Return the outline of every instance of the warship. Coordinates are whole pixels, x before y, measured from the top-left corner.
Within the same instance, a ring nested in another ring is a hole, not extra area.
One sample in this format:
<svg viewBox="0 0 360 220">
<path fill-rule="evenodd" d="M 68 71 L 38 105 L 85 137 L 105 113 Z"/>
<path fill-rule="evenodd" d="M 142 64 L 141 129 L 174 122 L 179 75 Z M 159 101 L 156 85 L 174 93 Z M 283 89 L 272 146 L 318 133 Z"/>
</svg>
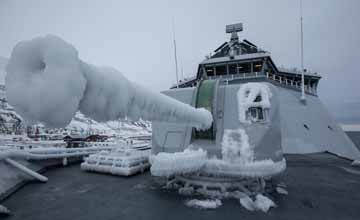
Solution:
<svg viewBox="0 0 360 220">
<path fill-rule="evenodd" d="M 283 154 L 301 154 L 327 152 L 352 160 L 359 160 L 360 154 L 357 148 L 332 117 L 320 100 L 317 94 L 317 89 L 321 76 L 317 73 L 292 69 L 278 68 L 271 58 L 271 54 L 263 50 L 248 40 L 239 41 L 238 33 L 244 29 L 241 23 L 226 26 L 226 32 L 231 34 L 230 41 L 222 44 L 212 54 L 199 64 L 196 76 L 182 81 L 172 86 L 170 90 L 165 90 L 164 94 L 199 108 L 203 107 L 210 111 L 213 117 L 213 124 L 209 129 L 200 131 L 188 126 L 158 122 L 153 122 L 152 153 L 156 154 L 160 152 L 172 153 L 182 151 L 189 146 L 206 150 L 210 157 L 222 158 L 226 160 L 226 145 L 233 143 L 239 146 L 239 152 L 235 152 L 240 157 L 248 157 L 247 152 L 240 150 L 250 144 L 253 153 L 251 161 L 253 164 L 240 163 L 239 167 L 230 157 L 229 164 L 215 164 L 207 163 L 196 175 L 199 179 L 199 173 L 206 176 L 220 176 L 228 178 L 255 177 L 272 176 L 281 173 L 286 166 Z M 257 169 L 263 172 L 258 172 L 251 170 L 254 163 L 259 165 Z M 270 160 L 275 163 L 260 165 L 265 160 Z M 163 169 L 167 169 L 166 164 L 162 164 Z"/>
<path fill-rule="evenodd" d="M 78 109 L 87 116 L 103 122 L 125 116 L 134 120 L 141 118 L 152 121 L 151 153 L 128 148 L 130 144 L 101 147 L 35 149 L 15 150 L 4 147 L 0 149 L 0 167 L 3 177 L 0 184 L 7 190 L 1 193 L 1 198 L 6 206 L 15 211 L 13 218 L 46 219 L 50 216 L 60 219 L 72 217 L 93 218 L 97 217 L 154 218 L 165 218 L 168 214 L 180 218 L 190 213 L 179 199 L 178 193 L 189 196 L 204 196 L 210 200 L 189 200 L 186 205 L 194 207 L 216 208 L 222 205 L 221 199 L 236 198 L 246 210 L 258 210 L 266 212 L 272 207 L 278 206 L 273 215 L 264 216 L 270 218 L 301 216 L 304 212 L 309 218 L 317 219 L 321 216 L 331 218 L 344 217 L 343 212 L 333 213 L 329 211 L 332 205 L 345 208 L 349 211 L 347 217 L 355 217 L 360 215 L 353 201 L 360 199 L 355 193 L 360 181 L 357 168 L 349 166 L 359 164 L 360 152 L 323 105 L 317 94 L 317 90 L 321 75 L 309 71 L 279 68 L 273 61 L 269 52 L 263 50 L 248 40 L 239 40 L 238 32 L 243 30 L 242 22 L 226 26 L 226 32 L 232 35 L 229 41 L 221 45 L 199 65 L 195 76 L 178 82 L 169 89 L 158 95 L 136 86 L 114 70 L 95 67 L 80 60 L 71 45 L 53 36 L 49 36 L 17 44 L 7 67 L 6 85 L 10 104 L 29 122 L 41 122 L 51 126 L 65 126 Z M 151 165 L 150 172 L 125 179 L 79 171 L 76 165 L 47 171 L 49 179 L 40 173 L 51 167 L 78 163 L 86 157 L 80 168 L 84 170 L 126 176 L 141 173 Z M 234 205 L 229 203 L 222 209 L 209 215 L 209 219 L 222 217 L 251 217 L 248 213 L 234 212 Z M 48 89 L 46 96 L 40 92 L 44 87 L 35 87 L 39 81 L 27 79 L 41 77 L 50 72 L 58 81 L 54 84 L 51 78 L 44 78 L 54 90 Z M 38 106 L 26 100 L 27 95 L 37 101 L 43 98 L 60 109 L 49 108 L 39 111 Z M 30 186 L 17 192 L 24 184 L 34 179 L 48 184 Z M 347 195 L 350 200 L 331 195 L 333 188 Z M 57 86 L 70 89 L 60 98 Z M 70 82 L 67 75 L 56 75 L 66 70 L 74 80 Z M 19 98 L 19 89 L 25 91 L 24 98 Z M 163 181 L 165 187 L 159 187 L 157 179 Z M 44 207 L 49 211 L 41 214 L 38 210 Z M 96 213 L 87 211 L 95 207 L 99 209 Z M 195 212 L 193 216 L 204 217 L 200 212 Z"/>
<path fill-rule="evenodd" d="M 262 50 L 248 40 L 239 41 L 237 33 L 243 29 L 241 23 L 227 26 L 226 32 L 231 34 L 231 39 L 218 47 L 211 56 L 199 64 L 196 76 L 172 86 L 170 90 L 164 91 L 167 95 L 198 107 L 204 107 L 210 110 L 214 118 L 213 126 L 206 131 L 194 132 L 191 128 L 178 126 L 171 127 L 158 123 L 153 123 L 153 148 L 154 152 L 175 150 L 177 148 L 183 148 L 193 142 L 207 141 L 206 146 L 216 154 L 221 148 L 224 130 L 240 128 L 241 124 L 248 129 L 259 152 L 263 158 L 272 158 L 271 154 L 279 150 L 289 154 L 296 153 L 311 153 L 327 151 L 352 160 L 360 159 L 360 153 L 322 103 L 317 94 L 317 89 L 321 77 L 318 73 L 314 73 L 304 70 L 304 88 L 306 96 L 306 102 L 301 102 L 301 90 L 302 74 L 301 70 L 293 69 L 278 68 L 272 60 L 270 53 Z M 237 92 L 242 85 L 261 82 L 271 88 L 271 107 L 258 105 L 262 100 L 261 94 L 252 97 L 253 104 L 244 108 L 243 117 L 238 114 Z M 241 123 L 239 117 L 245 118 Z"/>
</svg>

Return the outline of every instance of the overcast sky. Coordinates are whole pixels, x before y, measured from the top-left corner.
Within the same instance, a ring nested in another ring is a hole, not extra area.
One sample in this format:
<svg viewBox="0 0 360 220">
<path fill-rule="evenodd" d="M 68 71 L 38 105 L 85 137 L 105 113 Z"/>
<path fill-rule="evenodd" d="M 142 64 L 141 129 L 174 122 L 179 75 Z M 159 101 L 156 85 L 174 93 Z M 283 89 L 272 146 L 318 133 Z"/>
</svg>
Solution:
<svg viewBox="0 0 360 220">
<path fill-rule="evenodd" d="M 240 33 L 240 38 L 246 38 L 265 50 L 270 51 L 277 66 L 300 67 L 300 46 L 299 1 L 291 0 L 272 0 L 196 1 L 192 0 L 168 1 L 85 1 L 64 0 L 60 1 L 42 0 L 0 0 L 0 56 L 9 57 L 13 46 L 19 41 L 47 34 L 59 35 L 78 49 L 81 59 L 92 64 L 113 66 L 122 72 L 126 77 L 156 91 L 166 90 L 175 82 L 175 72 L 172 39 L 172 18 L 174 18 L 179 60 L 179 70 L 183 69 L 185 77 L 194 75 L 198 64 L 208 54 L 230 38 L 225 32 L 225 24 L 244 22 L 244 32 Z M 305 68 L 318 72 L 323 78 L 320 82 L 319 92 L 322 100 L 339 114 L 346 111 L 360 119 L 360 78 L 359 74 L 360 4 L 360 0 L 303 0 Z"/>
</svg>

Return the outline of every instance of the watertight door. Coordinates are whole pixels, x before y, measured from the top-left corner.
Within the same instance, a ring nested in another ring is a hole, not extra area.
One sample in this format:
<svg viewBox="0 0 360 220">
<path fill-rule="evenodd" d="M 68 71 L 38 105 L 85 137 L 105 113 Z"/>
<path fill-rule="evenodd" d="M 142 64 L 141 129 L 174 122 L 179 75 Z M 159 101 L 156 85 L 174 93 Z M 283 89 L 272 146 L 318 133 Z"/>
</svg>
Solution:
<svg viewBox="0 0 360 220">
<path fill-rule="evenodd" d="M 200 84 L 197 91 L 196 102 L 195 106 L 197 107 L 195 108 L 204 108 L 211 112 L 213 115 L 214 109 L 214 98 L 216 90 L 216 85 L 218 84 L 216 80 L 205 80 L 200 83 Z M 208 129 L 203 131 L 199 131 L 195 130 L 193 134 L 193 138 L 198 139 L 203 139 L 214 140 L 216 136 L 215 133 L 214 124 Z"/>
</svg>

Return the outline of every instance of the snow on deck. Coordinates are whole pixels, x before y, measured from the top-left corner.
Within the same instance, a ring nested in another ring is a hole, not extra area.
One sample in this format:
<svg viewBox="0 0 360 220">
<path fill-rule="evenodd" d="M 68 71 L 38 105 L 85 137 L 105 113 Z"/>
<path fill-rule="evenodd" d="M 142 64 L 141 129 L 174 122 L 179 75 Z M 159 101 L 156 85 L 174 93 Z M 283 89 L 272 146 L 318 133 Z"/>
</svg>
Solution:
<svg viewBox="0 0 360 220">
<path fill-rule="evenodd" d="M 186 206 L 191 207 L 203 209 L 215 209 L 221 206 L 222 204 L 221 200 L 217 199 L 207 199 L 201 200 L 197 199 L 194 199 L 186 201 Z"/>
</svg>

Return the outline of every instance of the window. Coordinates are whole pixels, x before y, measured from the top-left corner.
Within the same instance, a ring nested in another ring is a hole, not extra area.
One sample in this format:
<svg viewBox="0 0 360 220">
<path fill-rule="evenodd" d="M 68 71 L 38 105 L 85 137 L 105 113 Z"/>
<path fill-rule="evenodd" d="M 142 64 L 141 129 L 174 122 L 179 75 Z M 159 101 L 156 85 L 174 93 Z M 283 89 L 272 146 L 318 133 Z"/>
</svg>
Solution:
<svg viewBox="0 0 360 220">
<path fill-rule="evenodd" d="M 207 76 L 214 76 L 214 68 L 212 67 L 205 67 L 205 69 Z"/>
<path fill-rule="evenodd" d="M 253 71 L 256 72 L 261 72 L 262 68 L 262 62 L 260 61 L 258 62 L 254 62 L 253 65 Z"/>
<path fill-rule="evenodd" d="M 251 71 L 251 64 L 249 63 L 241 63 L 238 65 L 238 69 L 239 73 L 250 73 Z"/>
<path fill-rule="evenodd" d="M 229 64 L 229 74 L 236 74 L 237 72 L 237 64 Z"/>
<path fill-rule="evenodd" d="M 254 122 L 261 122 L 266 120 L 266 111 L 268 110 L 261 108 L 263 107 L 251 107 L 248 109 L 247 116 L 247 120 Z"/>
<path fill-rule="evenodd" d="M 227 73 L 227 69 L 225 65 L 220 65 L 222 66 L 216 66 L 216 73 L 217 77 L 219 75 L 226 75 Z"/>
</svg>

